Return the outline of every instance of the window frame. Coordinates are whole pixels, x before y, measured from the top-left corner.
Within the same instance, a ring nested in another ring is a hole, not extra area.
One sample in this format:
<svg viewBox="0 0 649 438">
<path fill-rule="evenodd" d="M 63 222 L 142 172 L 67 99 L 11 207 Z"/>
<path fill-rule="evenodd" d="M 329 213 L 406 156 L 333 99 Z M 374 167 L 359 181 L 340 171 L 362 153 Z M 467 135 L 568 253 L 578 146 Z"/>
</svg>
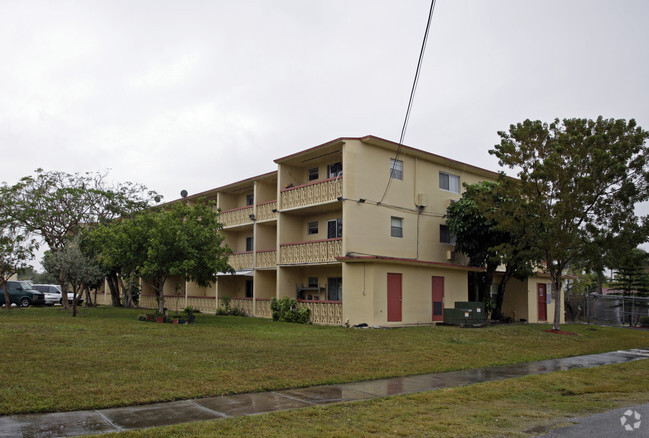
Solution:
<svg viewBox="0 0 649 438">
<path fill-rule="evenodd" d="M 342 165 L 342 161 L 332 163 L 327 166 L 327 172 L 328 178 L 335 178 L 341 175 L 342 175 L 343 169 Z"/>
<path fill-rule="evenodd" d="M 338 301 L 342 302 L 343 284 L 342 285 L 343 279 L 342 277 L 327 277 L 327 301 Z M 334 284 L 336 287 L 336 289 L 333 288 Z"/>
<path fill-rule="evenodd" d="M 318 221 L 315 221 L 307 223 L 307 235 L 315 235 L 319 233 L 319 223 Z"/>
<path fill-rule="evenodd" d="M 318 180 L 319 178 L 319 169 L 320 168 L 316 167 L 307 170 L 307 179 L 310 183 L 310 181 Z"/>
<path fill-rule="evenodd" d="M 337 218 L 335 219 L 327 220 L 327 239 L 343 238 L 342 237 L 342 218 Z M 331 229 L 329 224 L 333 222 L 336 224 L 336 229 L 335 236 L 331 237 L 331 232 L 330 234 Z"/>
<path fill-rule="evenodd" d="M 393 216 L 391 216 L 390 225 L 390 236 L 392 237 L 403 238 L 403 228 L 404 218 L 397 217 Z M 399 225 L 395 225 L 395 220 L 398 224 Z"/>
<path fill-rule="evenodd" d="M 248 278 L 245 282 L 245 297 L 248 298 L 253 298 L 254 296 L 254 280 Z"/>
<path fill-rule="evenodd" d="M 399 180 L 403 181 L 403 160 L 399 160 L 395 158 L 390 158 L 390 178 Z"/>
<path fill-rule="evenodd" d="M 456 236 L 452 234 L 447 224 L 440 224 L 440 240 L 439 238 L 440 243 L 444 244 L 455 245 L 456 243 Z M 448 241 L 443 240 L 444 236 L 448 236 Z"/>
<path fill-rule="evenodd" d="M 443 171 L 439 171 L 439 186 L 440 190 L 444 190 L 453 193 L 459 194 L 461 185 L 460 176 Z M 451 182 L 452 179 L 457 181 L 457 190 L 451 190 L 452 185 Z M 442 178 L 444 175 L 446 178 L 446 188 L 442 186 Z"/>
<path fill-rule="evenodd" d="M 254 193 L 252 194 L 247 194 L 246 197 L 246 206 L 253 206 L 254 204 Z"/>
<path fill-rule="evenodd" d="M 246 252 L 250 252 L 254 251 L 254 237 L 252 236 L 248 236 L 250 237 L 246 237 Z"/>
</svg>

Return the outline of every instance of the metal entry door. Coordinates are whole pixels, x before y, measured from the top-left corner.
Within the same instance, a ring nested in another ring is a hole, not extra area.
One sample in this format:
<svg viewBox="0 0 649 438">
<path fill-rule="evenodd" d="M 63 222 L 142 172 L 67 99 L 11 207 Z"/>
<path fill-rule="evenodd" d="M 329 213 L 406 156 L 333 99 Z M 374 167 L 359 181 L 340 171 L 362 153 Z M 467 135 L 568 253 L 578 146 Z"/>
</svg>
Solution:
<svg viewBox="0 0 649 438">
<path fill-rule="evenodd" d="M 537 289 L 537 295 L 538 317 L 538 321 L 547 321 L 547 289 L 546 284 L 538 284 Z"/>
<path fill-rule="evenodd" d="M 432 284 L 431 288 L 432 292 L 432 321 L 443 321 L 444 294 L 444 277 L 432 276 Z"/>
<path fill-rule="evenodd" d="M 387 321 L 392 322 L 398 322 L 402 321 L 402 274 L 398 273 L 387 273 Z"/>
</svg>

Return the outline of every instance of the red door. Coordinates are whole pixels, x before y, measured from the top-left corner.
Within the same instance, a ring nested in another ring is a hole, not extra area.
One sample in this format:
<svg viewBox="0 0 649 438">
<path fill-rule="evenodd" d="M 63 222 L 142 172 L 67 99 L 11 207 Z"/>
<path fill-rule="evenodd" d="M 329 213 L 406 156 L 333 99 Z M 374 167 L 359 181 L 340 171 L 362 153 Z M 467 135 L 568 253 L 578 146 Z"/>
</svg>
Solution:
<svg viewBox="0 0 649 438">
<path fill-rule="evenodd" d="M 538 284 L 537 300 L 538 310 L 538 321 L 547 321 L 547 289 L 546 284 Z"/>
<path fill-rule="evenodd" d="M 440 277 L 432 276 L 432 321 L 443 321 L 444 294 L 444 277 Z"/>
<path fill-rule="evenodd" d="M 387 282 L 387 321 L 391 321 L 398 322 L 402 321 L 402 274 L 394 273 L 388 273 Z"/>
</svg>

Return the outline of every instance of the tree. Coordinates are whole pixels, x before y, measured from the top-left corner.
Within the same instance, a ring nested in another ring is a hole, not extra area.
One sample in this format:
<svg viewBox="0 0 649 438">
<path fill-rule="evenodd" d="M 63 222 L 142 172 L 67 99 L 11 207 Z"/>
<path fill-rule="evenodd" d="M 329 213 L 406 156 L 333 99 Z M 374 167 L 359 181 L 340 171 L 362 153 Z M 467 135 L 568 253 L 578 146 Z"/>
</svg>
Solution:
<svg viewBox="0 0 649 438">
<path fill-rule="evenodd" d="M 23 269 L 32 268 L 26 263 L 34 257 L 34 252 L 38 246 L 36 241 L 28 235 L 15 223 L 10 221 L 5 218 L 0 224 L 0 287 L 3 291 L 7 310 L 11 308 L 8 290 L 7 283 L 11 277 Z"/>
<path fill-rule="evenodd" d="M 150 209 L 135 215 L 130 219 L 123 219 L 124 227 L 128 232 L 117 234 L 119 241 L 115 243 L 121 248 L 138 247 L 142 241 L 145 246 L 143 251 L 137 250 L 133 254 L 141 254 L 142 259 L 129 266 L 138 266 L 134 272 L 152 284 L 158 301 L 158 311 L 164 314 L 164 285 L 169 277 L 176 276 L 185 281 L 195 281 L 199 286 L 208 287 L 217 280 L 217 272 L 229 272 L 233 270 L 228 264 L 228 256 L 232 250 L 226 245 L 222 245 L 224 238 L 222 224 L 218 222 L 219 214 L 215 212 L 213 203 L 209 203 L 199 200 L 193 205 L 183 202 L 177 202 L 163 208 Z"/>
<path fill-rule="evenodd" d="M 489 288 L 492 283 L 497 267 L 501 264 L 501 260 L 494 248 L 507 240 L 506 232 L 496 228 L 495 223 L 487 218 L 481 208 L 485 203 L 480 202 L 480 198 L 489 197 L 489 201 L 494 201 L 493 192 L 496 183 L 486 181 L 471 185 L 465 185 L 465 190 L 460 199 L 448 207 L 446 217 L 449 230 L 456 238 L 455 250 L 468 256 L 468 266 L 484 267 L 486 272 L 477 274 L 477 300 L 485 301 Z M 490 208 L 496 206 L 492 204 Z"/>
<path fill-rule="evenodd" d="M 498 212 L 505 204 L 514 201 L 500 190 L 500 184 L 488 180 L 471 185 L 464 185 L 465 190 L 460 199 L 448 207 L 446 216 L 449 229 L 456 237 L 456 250 L 467 255 L 470 266 L 484 267 L 486 272 L 478 274 L 478 301 L 486 301 L 488 291 L 493 281 L 497 268 L 501 265 L 505 265 L 505 270 L 498 285 L 495 306 L 492 312 L 492 319 L 502 319 L 502 306 L 507 282 L 513 277 L 524 279 L 532 273 L 536 255 L 516 231 L 523 229 L 522 227 L 503 229 L 498 227 Z"/>
<path fill-rule="evenodd" d="M 649 286 L 647 282 L 649 275 L 645 270 L 647 265 L 649 265 L 649 254 L 641 249 L 637 248 L 628 253 L 624 258 L 620 259 L 616 265 L 612 266 L 616 271 L 609 286 L 610 289 L 622 292 L 626 296 L 646 296 L 649 292 Z"/>
<path fill-rule="evenodd" d="M 73 315 L 76 316 L 78 300 L 87 287 L 104 277 L 104 272 L 99 266 L 94 258 L 84 254 L 80 248 L 78 238 L 67 243 L 66 247 L 61 250 L 55 252 L 47 251 L 43 259 L 43 266 L 47 271 L 55 274 L 72 287 L 73 299 Z M 67 288 L 62 290 L 64 303 L 68 301 L 66 298 Z"/>
<path fill-rule="evenodd" d="M 635 204 L 649 199 L 649 179 L 648 152 L 645 142 L 649 134 L 636 125 L 635 121 L 605 119 L 600 116 L 597 120 L 575 119 L 556 120 L 550 124 L 528 120 L 510 127 L 509 132 L 500 131 L 501 142 L 490 153 L 498 157 L 500 165 L 517 170 L 518 181 L 508 178 L 502 172 L 500 180 L 507 192 L 517 200 L 499 213 L 501 227 L 514 226 L 522 218 L 530 220 L 528 238 L 533 240 L 533 245 L 541 250 L 551 278 L 551 292 L 555 302 L 554 329 L 559 330 L 562 304 L 559 298 L 564 270 L 583 253 L 593 254 L 597 240 L 611 241 L 631 229 L 637 230 L 639 239 L 646 241 L 649 234 L 649 222 L 646 217 L 638 218 L 634 210 Z"/>
<path fill-rule="evenodd" d="M 143 262 L 147 258 L 148 244 L 148 233 L 142 229 L 142 219 L 136 220 L 132 218 L 124 218 L 109 223 L 101 224 L 82 233 L 82 245 L 88 250 L 97 254 L 97 260 L 109 274 L 111 280 L 115 282 L 115 290 L 119 290 L 116 282 L 120 282 L 125 307 L 131 307 L 135 305 L 132 292 L 136 288 Z M 119 295 L 115 298 L 119 304 Z"/>
<path fill-rule="evenodd" d="M 5 217 L 11 218 L 28 232 L 38 234 L 49 247 L 52 252 L 62 251 L 71 240 L 84 228 L 141 210 L 149 205 L 150 200 L 154 198 L 155 193 L 146 190 L 144 186 L 127 182 L 114 186 L 108 184 L 105 180 L 106 174 L 97 173 L 71 174 L 55 171 L 47 172 L 37 168 L 35 176 L 27 176 L 11 187 L 4 184 L 0 187 L 0 198 L 6 200 L 6 207 L 2 212 Z M 65 292 L 64 278 L 60 276 L 59 281 Z M 69 308 L 67 301 L 63 300 L 65 308 Z"/>
</svg>

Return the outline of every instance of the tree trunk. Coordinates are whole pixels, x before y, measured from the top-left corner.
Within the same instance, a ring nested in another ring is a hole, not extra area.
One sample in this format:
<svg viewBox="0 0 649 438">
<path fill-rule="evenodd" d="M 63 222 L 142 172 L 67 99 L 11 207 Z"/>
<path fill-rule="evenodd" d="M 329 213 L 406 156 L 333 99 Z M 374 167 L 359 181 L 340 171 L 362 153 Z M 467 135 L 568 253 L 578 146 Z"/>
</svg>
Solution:
<svg viewBox="0 0 649 438">
<path fill-rule="evenodd" d="M 153 283 L 157 298 L 158 302 L 158 311 L 161 315 L 165 315 L 164 296 L 164 285 L 167 278 L 160 278 L 162 279 L 157 279 L 153 281 Z"/>
<path fill-rule="evenodd" d="M 71 309 L 70 308 L 67 297 L 67 287 L 65 275 L 62 272 L 59 277 L 59 284 L 61 288 L 62 294 L 62 301 L 63 307 L 67 310 Z"/>
<path fill-rule="evenodd" d="M 513 272 L 507 267 L 505 272 L 499 283 L 496 298 L 495 308 L 493 310 L 491 320 L 499 320 L 503 318 L 502 310 L 502 306 L 507 283 L 511 279 Z"/>
<path fill-rule="evenodd" d="M 124 306 L 129 308 L 133 307 L 132 302 L 130 298 L 130 280 L 129 282 L 129 286 L 125 285 L 122 276 L 119 276 L 119 280 L 122 290 L 124 302 Z"/>
<path fill-rule="evenodd" d="M 472 302 L 478 301 L 478 290 L 479 286 L 478 273 L 474 272 L 468 272 L 468 301 L 474 301 Z"/>
<path fill-rule="evenodd" d="M 11 309 L 11 305 L 10 300 L 8 289 L 8 285 L 7 281 L 3 281 L 3 285 L 5 301 L 5 304 L 8 311 Z"/>
<path fill-rule="evenodd" d="M 93 301 L 91 293 L 90 288 L 86 286 L 84 289 L 86 297 L 86 306 L 92 306 L 96 305 L 96 296 L 95 299 L 95 303 L 93 303 Z"/>
<path fill-rule="evenodd" d="M 117 307 L 121 307 L 118 283 L 116 272 L 112 272 L 107 276 L 107 280 L 111 295 L 112 306 Z"/>
<path fill-rule="evenodd" d="M 551 289 L 552 297 L 555 301 L 555 306 L 554 317 L 553 330 L 558 331 L 560 330 L 560 324 L 562 308 L 561 290 L 562 268 L 560 264 L 557 268 L 553 267 L 550 269 L 551 279 Z"/>
<path fill-rule="evenodd" d="M 73 312 L 72 316 L 76 318 L 77 310 L 78 297 L 81 292 L 80 288 L 78 286 L 75 288 L 73 288 L 73 302 L 72 304 L 73 308 Z"/>
</svg>

